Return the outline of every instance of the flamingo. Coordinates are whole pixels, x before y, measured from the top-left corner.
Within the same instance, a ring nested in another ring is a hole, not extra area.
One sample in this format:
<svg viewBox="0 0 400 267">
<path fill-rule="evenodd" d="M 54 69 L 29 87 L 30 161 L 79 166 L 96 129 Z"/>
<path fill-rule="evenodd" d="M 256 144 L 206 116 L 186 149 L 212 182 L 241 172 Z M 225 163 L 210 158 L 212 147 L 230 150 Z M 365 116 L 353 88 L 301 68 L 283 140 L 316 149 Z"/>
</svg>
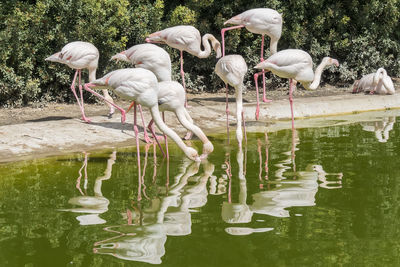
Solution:
<svg viewBox="0 0 400 267">
<path fill-rule="evenodd" d="M 236 115 L 237 125 L 236 136 L 240 147 L 242 146 L 242 142 L 243 136 L 241 126 L 242 120 L 243 118 L 243 125 L 245 131 L 245 123 L 243 113 L 242 93 L 243 83 L 244 77 L 248 69 L 245 61 L 242 56 L 238 55 L 229 55 L 221 58 L 217 63 L 215 69 L 216 74 L 228 85 L 229 84 L 235 88 L 236 108 Z M 229 139 L 229 129 L 228 116 L 229 112 L 228 107 L 228 101 L 226 101 L 227 121 L 227 127 L 228 141 Z M 226 95 L 227 100 L 229 95 Z"/>
<path fill-rule="evenodd" d="M 387 74 L 386 70 L 383 68 L 379 68 L 376 73 L 371 73 L 364 76 L 359 80 L 356 81 L 353 86 L 353 93 L 357 93 L 363 91 L 370 91 L 370 94 L 387 94 L 391 95 L 395 93 L 395 89 L 393 83 L 391 79 Z"/>
<path fill-rule="evenodd" d="M 153 120 L 161 131 L 175 141 L 189 159 L 197 161 L 201 160 L 196 150 L 185 145 L 185 144 L 174 131 L 169 128 L 163 121 L 159 113 L 158 102 L 158 98 L 157 96 L 159 89 L 156 76 L 151 71 L 141 68 L 129 68 L 127 69 L 121 69 L 108 73 L 105 76 L 90 83 L 85 84 L 85 90 L 90 92 L 103 99 L 105 99 L 90 88 L 101 89 L 105 87 L 115 91 L 117 95 L 129 100 L 134 101 L 136 107 L 136 103 L 149 108 Z M 135 119 L 134 124 L 138 157 L 138 167 L 140 164 L 139 142 L 138 135 L 138 130 Z M 150 126 L 153 136 L 155 136 L 154 130 Z M 134 108 L 135 114 L 136 112 L 136 108 Z M 158 144 L 161 150 L 161 146 Z M 167 157 L 169 156 L 167 152 Z"/>
<path fill-rule="evenodd" d="M 169 54 L 162 48 L 156 45 L 152 44 L 139 44 L 134 46 L 111 57 L 111 60 L 122 61 L 128 62 L 134 65 L 138 68 L 142 68 L 147 69 L 153 72 L 156 76 L 158 81 L 171 81 L 171 62 Z M 150 137 L 149 139 L 144 122 L 142 110 L 140 105 L 138 105 L 141 116 L 142 121 L 144 130 L 144 136 L 146 143 L 151 143 Z M 132 105 L 128 108 L 127 113 L 134 104 L 133 102 Z"/>
<path fill-rule="evenodd" d="M 187 25 L 180 25 L 172 27 L 150 34 L 145 40 L 150 43 L 164 43 L 171 47 L 175 48 L 180 50 L 180 72 L 182 79 L 182 83 L 186 93 L 186 90 L 183 67 L 183 50 L 199 58 L 206 58 L 211 54 L 210 40 L 213 49 L 216 53 L 217 58 L 221 57 L 221 46 L 218 40 L 211 34 L 205 34 L 202 38 L 199 31 L 195 27 Z M 204 47 L 204 50 L 201 50 L 201 43 Z M 185 101 L 185 106 L 187 106 L 187 98 Z"/>
<path fill-rule="evenodd" d="M 204 133 L 198 126 L 194 124 L 192 119 L 184 106 L 185 102 L 185 93 L 184 89 L 181 84 L 175 81 L 164 81 L 159 83 L 158 102 L 160 111 L 170 111 L 174 113 L 183 127 L 184 127 L 189 131 L 194 133 L 203 143 L 203 154 L 199 157 L 204 158 L 214 150 L 213 146 Z M 152 127 L 150 123 L 148 127 Z"/>
<path fill-rule="evenodd" d="M 274 54 L 264 61 L 255 66 L 256 69 L 263 69 L 271 71 L 274 74 L 280 77 L 289 79 L 289 98 L 291 110 L 292 128 L 294 131 L 293 99 L 292 95 L 298 80 L 307 90 L 314 90 L 319 86 L 322 73 L 325 67 L 331 65 L 339 66 L 338 60 L 328 57 L 324 57 L 316 69 L 314 74 L 313 67 L 312 57 L 305 51 L 297 49 L 285 49 Z"/>
<path fill-rule="evenodd" d="M 81 110 L 82 118 L 85 122 L 90 123 L 90 119 L 85 116 L 84 109 L 83 95 L 81 81 L 81 70 L 86 68 L 89 72 L 89 82 L 90 82 L 96 79 L 96 71 L 98 66 L 99 52 L 97 48 L 92 44 L 88 42 L 76 41 L 75 42 L 71 42 L 64 46 L 61 51 L 54 54 L 46 58 L 45 61 L 57 62 L 68 65 L 71 68 L 76 70 L 72 83 L 70 87 L 74 95 Z M 110 111 L 108 115 L 110 119 L 114 112 L 114 107 L 120 110 L 122 115 L 122 122 L 125 123 L 125 111 L 121 108 L 114 104 L 113 100 L 106 89 L 102 90 L 104 97 L 107 100 L 106 104 L 110 107 Z M 78 97 L 75 90 L 75 81 L 79 73 L 79 89 L 80 91 L 81 103 Z"/>
<path fill-rule="evenodd" d="M 270 51 L 271 55 L 277 53 L 277 45 L 282 33 L 282 15 L 275 10 L 267 8 L 257 8 L 255 9 L 251 9 L 233 17 L 225 22 L 224 21 L 224 25 L 228 24 L 232 24 L 237 25 L 230 27 L 221 29 L 222 43 L 222 55 L 225 56 L 225 42 L 224 37 L 225 31 L 245 27 L 249 31 L 253 33 L 262 35 L 260 61 L 263 62 L 264 60 L 263 56 L 264 52 L 264 35 L 268 35 L 270 38 Z M 258 77 L 259 73 L 254 74 L 254 78 L 256 86 L 257 105 L 256 114 L 257 121 L 259 117 L 259 105 L 258 82 Z M 265 75 L 265 71 L 263 69 L 262 73 L 263 77 L 263 102 L 271 102 L 266 97 Z"/>
</svg>

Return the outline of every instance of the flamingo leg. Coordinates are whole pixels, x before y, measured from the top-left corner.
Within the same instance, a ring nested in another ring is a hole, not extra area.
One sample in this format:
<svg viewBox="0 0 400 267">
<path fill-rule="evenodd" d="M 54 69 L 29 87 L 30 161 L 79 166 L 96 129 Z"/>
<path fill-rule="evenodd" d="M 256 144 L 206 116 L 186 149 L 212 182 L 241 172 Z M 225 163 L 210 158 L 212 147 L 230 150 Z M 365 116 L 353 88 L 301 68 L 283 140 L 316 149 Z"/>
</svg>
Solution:
<svg viewBox="0 0 400 267">
<path fill-rule="evenodd" d="M 158 136 L 156 136 L 154 129 L 153 122 L 155 121 L 151 120 L 148 126 L 148 128 L 151 132 L 153 136 L 153 137 L 156 141 L 159 148 L 163 155 L 164 158 L 167 155 L 164 152 L 164 151 L 161 146 L 158 140 Z"/>
<path fill-rule="evenodd" d="M 265 167 L 265 173 L 266 171 L 265 179 L 268 180 L 268 176 L 269 170 L 268 166 L 269 154 L 269 142 L 267 132 L 265 132 L 265 141 L 266 145 L 265 150 L 266 154 Z"/>
<path fill-rule="evenodd" d="M 293 102 L 293 90 L 294 90 L 296 86 L 296 81 L 295 83 L 293 79 L 290 79 L 289 81 L 290 85 L 289 92 L 289 97 L 291 112 L 292 125 L 292 129 L 293 131 L 295 130 L 294 125 L 294 119 Z"/>
<path fill-rule="evenodd" d="M 139 133 L 137 126 L 136 102 L 134 105 L 134 128 L 136 143 L 137 150 L 138 174 L 138 201 L 142 200 L 141 199 L 141 173 L 140 154 L 140 150 L 138 133 Z"/>
<path fill-rule="evenodd" d="M 152 143 L 152 141 L 149 137 L 147 131 L 147 129 L 145 123 L 143 114 L 141 105 L 138 105 L 139 110 L 141 118 L 142 124 L 143 124 L 144 136 L 145 141 L 147 144 Z"/>
<path fill-rule="evenodd" d="M 121 112 L 121 122 L 124 123 L 125 123 L 126 119 L 126 113 L 122 108 L 118 106 L 113 103 L 110 102 L 105 98 L 104 97 L 88 87 L 91 86 L 95 86 L 94 84 L 88 83 L 84 85 L 84 89 L 89 92 L 109 103 L 116 108 Z"/>
<path fill-rule="evenodd" d="M 236 25 L 238 26 L 234 26 L 221 29 L 222 43 L 222 57 L 225 56 L 225 42 L 224 35 L 226 31 L 235 29 L 245 27 L 245 25 Z"/>
<path fill-rule="evenodd" d="M 271 102 L 272 100 L 266 98 L 266 90 L 265 75 L 265 71 L 263 68 L 262 72 L 263 78 L 263 102 Z M 264 60 L 263 56 L 264 52 L 264 34 L 262 34 L 261 52 L 260 58 L 260 62 L 263 62 Z"/>
<path fill-rule="evenodd" d="M 227 138 L 228 146 L 230 142 L 229 131 L 229 112 L 228 95 L 228 84 L 226 84 L 226 118 L 227 134 Z"/>
<path fill-rule="evenodd" d="M 257 101 L 256 107 L 256 111 L 255 116 L 257 121 L 259 118 L 259 113 L 260 109 L 259 104 L 259 98 L 258 81 L 258 77 L 260 73 L 256 73 L 254 74 L 254 78 L 256 89 L 256 103 Z"/>
<path fill-rule="evenodd" d="M 83 99 L 81 103 L 75 89 L 75 85 L 76 79 L 79 72 L 79 77 L 80 75 L 80 70 L 76 70 L 73 81 L 72 82 L 71 87 L 70 87 L 77 101 L 77 102 L 82 114 L 82 120 L 83 120 L 88 123 L 92 122 L 85 116 L 83 105 Z M 80 84 L 80 78 L 78 83 Z"/>
</svg>

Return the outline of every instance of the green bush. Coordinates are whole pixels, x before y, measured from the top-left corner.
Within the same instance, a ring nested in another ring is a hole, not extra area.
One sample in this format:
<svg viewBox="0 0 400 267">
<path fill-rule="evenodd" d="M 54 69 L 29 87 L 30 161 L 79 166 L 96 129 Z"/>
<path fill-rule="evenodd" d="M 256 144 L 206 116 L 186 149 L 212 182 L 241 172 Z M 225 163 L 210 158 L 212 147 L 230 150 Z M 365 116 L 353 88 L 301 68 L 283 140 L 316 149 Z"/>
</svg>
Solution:
<svg viewBox="0 0 400 267">
<path fill-rule="evenodd" d="M 400 0 L 390 0 L 383 2 L 375 0 L 360 1 L 356 0 L 301 0 L 293 1 L 273 0 L 263 1 L 189 0 L 185 1 L 167 0 L 72 0 L 60 2 L 53 0 L 21 1 L 10 0 L 0 5 L 0 106 L 18 106 L 36 102 L 59 101 L 74 101 L 69 89 L 73 71 L 66 66 L 60 64 L 45 62 L 44 58 L 60 49 L 68 42 L 79 40 L 92 42 L 100 51 L 100 58 L 98 76 L 121 66 L 108 61 L 111 55 L 135 44 L 142 43 L 146 34 L 171 26 L 183 23 L 192 24 L 200 30 L 201 34 L 212 33 L 220 40 L 220 31 L 225 20 L 248 9 L 259 7 L 267 7 L 272 8 L 283 14 L 284 23 L 282 37 L 278 45 L 278 50 L 289 48 L 299 48 L 309 52 L 317 65 L 324 56 L 331 56 L 338 59 L 342 65 L 338 69 L 330 68 L 324 75 L 323 81 L 342 86 L 347 86 L 362 75 L 373 71 L 380 67 L 385 67 L 391 76 L 400 76 L 399 48 L 399 36 Z M 199 59 L 184 52 L 184 66 L 189 88 L 193 91 L 214 91 L 223 87 L 222 81 L 212 73 L 217 60 L 214 53 L 208 59 Z M 252 79 L 253 67 L 259 60 L 261 36 L 252 34 L 244 29 L 228 31 L 225 52 L 243 55 L 250 69 L 245 82 L 254 88 Z M 179 51 L 163 45 L 171 55 L 173 62 L 174 78 L 180 81 L 179 68 Z M 287 82 L 275 77 L 269 83 L 273 89 L 279 83 Z M 266 37 L 265 59 L 269 55 L 268 44 L 270 40 Z"/>
</svg>

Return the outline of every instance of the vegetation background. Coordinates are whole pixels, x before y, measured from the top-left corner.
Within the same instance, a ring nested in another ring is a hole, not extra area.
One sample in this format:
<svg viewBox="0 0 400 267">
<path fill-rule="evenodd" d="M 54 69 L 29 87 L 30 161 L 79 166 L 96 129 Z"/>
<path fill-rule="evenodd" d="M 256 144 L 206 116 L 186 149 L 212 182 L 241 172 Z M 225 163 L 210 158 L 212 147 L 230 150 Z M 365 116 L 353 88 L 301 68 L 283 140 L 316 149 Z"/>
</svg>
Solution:
<svg viewBox="0 0 400 267">
<path fill-rule="evenodd" d="M 323 80 L 341 86 L 348 85 L 363 74 L 371 72 L 379 67 L 385 67 L 391 76 L 400 76 L 399 45 L 399 34 L 400 0 L 389 0 L 385 1 L 371 0 L 272 0 L 265 1 L 247 0 L 228 1 L 224 0 L 69 0 L 65 1 L 49 0 L 26 1 L 8 0 L 0 2 L 0 106 L 10 107 L 27 105 L 34 102 L 46 103 L 51 101 L 66 102 L 75 101 L 69 89 L 73 71 L 64 65 L 45 62 L 46 57 L 59 50 L 68 42 L 79 40 L 91 42 L 99 49 L 101 55 L 97 75 L 100 76 L 111 70 L 122 67 L 123 63 L 110 62 L 109 58 L 114 54 L 136 44 L 143 43 L 146 35 L 163 28 L 181 24 L 190 24 L 199 29 L 201 33 L 212 33 L 219 39 L 223 22 L 233 16 L 251 8 L 264 7 L 272 8 L 283 14 L 283 33 L 277 49 L 299 48 L 309 52 L 316 63 L 328 55 L 338 59 L 341 64 L 339 69 L 329 69 L 324 75 Z M 184 55 L 187 84 L 192 92 L 213 92 L 222 88 L 222 82 L 212 73 L 216 62 L 215 53 L 206 59 L 199 59 L 186 53 Z M 259 60 L 261 37 L 244 30 L 234 30 L 227 33 L 227 53 L 237 53 L 243 55 L 249 66 L 247 84 L 248 90 L 253 90 L 254 86 L 250 75 L 254 72 L 252 68 Z M 162 46 L 170 52 L 173 63 L 174 79 L 179 80 L 179 52 L 166 46 Z M 284 81 L 275 77 L 268 83 L 272 89 Z M 268 44 L 265 58 L 269 55 Z"/>
</svg>

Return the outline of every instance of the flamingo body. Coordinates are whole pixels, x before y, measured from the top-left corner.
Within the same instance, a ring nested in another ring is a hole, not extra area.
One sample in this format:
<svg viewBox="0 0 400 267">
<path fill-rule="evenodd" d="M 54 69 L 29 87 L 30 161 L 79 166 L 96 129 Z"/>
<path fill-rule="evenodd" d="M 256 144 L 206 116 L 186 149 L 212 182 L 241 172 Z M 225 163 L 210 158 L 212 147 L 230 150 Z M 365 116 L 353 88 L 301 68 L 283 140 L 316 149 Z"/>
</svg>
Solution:
<svg viewBox="0 0 400 267">
<path fill-rule="evenodd" d="M 209 56 L 211 52 L 211 48 L 209 44 L 210 39 L 213 47 L 213 48 L 217 54 L 218 59 L 221 55 L 221 50 L 219 41 L 211 34 L 205 34 L 202 38 L 199 31 L 195 27 L 187 25 L 180 25 L 172 27 L 150 34 L 146 40 L 150 42 L 159 42 L 167 44 L 169 46 L 189 53 L 200 58 L 205 58 Z M 201 51 L 201 45 L 202 43 L 205 49 Z"/>
<path fill-rule="evenodd" d="M 243 25 L 249 31 L 256 34 L 265 34 L 275 39 L 279 39 L 281 37 L 282 29 L 282 15 L 275 10 L 267 8 L 257 8 L 255 9 L 251 9 L 244 12 L 228 20 L 223 24 L 228 24 Z"/>
<path fill-rule="evenodd" d="M 164 81 L 171 81 L 171 60 L 169 54 L 162 48 L 153 44 L 147 43 L 145 44 L 140 44 L 133 46 L 125 51 L 124 51 L 113 56 L 111 59 L 121 60 L 132 63 L 135 67 L 140 68 L 146 69 L 152 71 L 156 76 L 159 82 Z"/>
<path fill-rule="evenodd" d="M 187 147 L 175 132 L 168 127 L 163 121 L 159 113 L 158 102 L 158 96 L 159 88 L 157 78 L 151 71 L 140 68 L 129 68 L 127 69 L 122 69 L 116 70 L 107 74 L 103 77 L 85 85 L 85 90 L 91 90 L 87 87 L 94 87 L 94 89 L 110 88 L 116 92 L 116 94 L 123 98 L 133 101 L 141 105 L 149 108 L 153 119 L 156 124 L 161 131 L 175 141 L 179 147 L 183 150 L 187 157 L 193 160 L 199 161 L 200 159 L 196 150 L 190 147 Z"/>
<path fill-rule="evenodd" d="M 370 91 L 371 94 L 375 93 L 384 95 L 385 94 L 390 94 L 390 95 L 395 93 L 395 90 L 392 79 L 387 74 L 386 70 L 382 68 L 379 68 L 376 73 L 371 73 L 364 76 L 359 80 L 354 83 L 353 89 L 353 93 L 357 93 L 363 91 Z"/>
<path fill-rule="evenodd" d="M 242 132 L 241 126 L 243 115 L 242 90 L 244 77 L 248 70 L 247 65 L 245 61 L 242 56 L 238 55 L 228 55 L 221 58 L 217 63 L 215 69 L 216 74 L 227 84 L 231 85 L 235 88 L 236 108 L 237 129 L 236 134 L 239 145 L 241 147 L 243 137 Z M 227 117 L 229 112 L 228 109 L 228 104 L 227 107 Z M 228 122 L 228 117 L 227 120 L 227 127 L 229 127 Z M 243 124 L 244 126 L 244 119 Z"/>
</svg>

